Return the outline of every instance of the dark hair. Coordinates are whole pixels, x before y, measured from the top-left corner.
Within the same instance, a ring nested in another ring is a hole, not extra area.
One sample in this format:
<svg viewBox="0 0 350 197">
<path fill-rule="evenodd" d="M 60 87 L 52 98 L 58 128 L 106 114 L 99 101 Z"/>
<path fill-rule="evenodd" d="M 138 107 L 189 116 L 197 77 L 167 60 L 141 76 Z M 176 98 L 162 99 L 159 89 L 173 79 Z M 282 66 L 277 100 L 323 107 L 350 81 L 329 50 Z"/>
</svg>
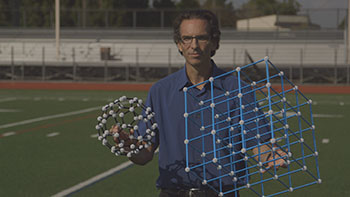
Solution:
<svg viewBox="0 0 350 197">
<path fill-rule="evenodd" d="M 211 39 L 212 40 L 217 43 L 217 48 L 211 52 L 211 56 L 214 56 L 216 51 L 219 47 L 219 44 L 221 32 L 220 33 L 219 27 L 218 20 L 215 14 L 208 10 L 189 10 L 191 11 L 186 11 L 177 16 L 173 23 L 174 33 L 173 38 L 175 43 L 177 44 L 181 41 L 180 26 L 183 20 L 194 19 L 202 19 L 207 21 L 209 26 L 209 31 Z"/>
</svg>

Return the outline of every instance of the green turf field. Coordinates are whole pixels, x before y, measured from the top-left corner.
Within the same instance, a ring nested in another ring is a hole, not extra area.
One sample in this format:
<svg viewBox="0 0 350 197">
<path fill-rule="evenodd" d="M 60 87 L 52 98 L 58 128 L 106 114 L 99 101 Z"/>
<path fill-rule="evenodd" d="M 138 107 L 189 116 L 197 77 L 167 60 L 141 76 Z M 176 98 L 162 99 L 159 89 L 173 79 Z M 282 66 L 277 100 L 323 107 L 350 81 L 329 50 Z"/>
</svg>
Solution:
<svg viewBox="0 0 350 197">
<path fill-rule="evenodd" d="M 88 91 L 0 90 L 0 142 L 0 196 L 51 196 L 108 170 L 126 161 L 125 157 L 115 157 L 92 136 L 96 133 L 95 127 L 96 118 L 100 111 L 100 107 L 123 95 L 145 98 L 148 92 Z M 350 133 L 346 124 L 350 119 L 350 95 L 316 95 L 306 95 L 313 100 L 313 111 L 316 116 L 315 119 L 321 176 L 323 183 L 298 190 L 285 196 L 350 196 L 350 184 L 348 180 L 350 176 L 350 170 L 346 167 L 350 161 L 350 150 L 347 145 L 350 139 Z M 157 196 L 158 192 L 154 185 L 158 175 L 157 166 L 157 155 L 154 160 L 145 166 L 132 166 L 73 193 L 71 196 Z M 255 196 L 250 192 L 242 192 L 242 196 Z"/>
</svg>

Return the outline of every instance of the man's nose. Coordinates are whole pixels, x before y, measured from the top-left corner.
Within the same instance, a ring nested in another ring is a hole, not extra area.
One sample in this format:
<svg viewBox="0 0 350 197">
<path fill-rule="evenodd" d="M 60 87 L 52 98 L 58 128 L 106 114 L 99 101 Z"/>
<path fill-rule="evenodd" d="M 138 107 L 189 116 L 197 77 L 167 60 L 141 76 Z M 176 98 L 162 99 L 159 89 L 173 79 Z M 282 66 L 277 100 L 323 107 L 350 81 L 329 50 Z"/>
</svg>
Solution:
<svg viewBox="0 0 350 197">
<path fill-rule="evenodd" d="M 197 38 L 193 37 L 192 36 L 191 45 L 190 44 L 191 48 L 197 48 L 198 46 L 198 42 Z"/>
</svg>

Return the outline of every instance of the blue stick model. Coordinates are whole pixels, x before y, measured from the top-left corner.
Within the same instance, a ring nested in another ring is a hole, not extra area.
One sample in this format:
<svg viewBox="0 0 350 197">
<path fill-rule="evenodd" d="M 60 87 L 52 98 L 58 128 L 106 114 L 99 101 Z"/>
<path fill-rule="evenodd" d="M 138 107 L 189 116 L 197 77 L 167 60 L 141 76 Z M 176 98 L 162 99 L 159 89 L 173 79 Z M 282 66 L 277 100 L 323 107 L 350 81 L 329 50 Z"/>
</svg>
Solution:
<svg viewBox="0 0 350 197">
<path fill-rule="evenodd" d="M 290 81 L 286 77 L 282 71 L 272 64 L 268 57 L 218 76 L 209 78 L 206 82 L 183 88 L 185 104 L 184 115 L 185 129 L 186 165 L 185 172 L 195 174 L 201 182 L 217 192 L 219 197 L 234 193 L 240 190 L 248 188 L 255 196 L 275 196 L 321 182 L 318 161 L 318 152 L 316 147 L 315 132 L 312 110 L 312 102 Z M 213 90 L 216 80 L 229 75 L 233 75 L 236 81 L 237 87 L 225 90 L 223 95 L 214 95 Z M 198 100 L 196 96 L 191 93 L 191 89 L 208 82 L 211 88 L 211 97 L 204 100 Z M 275 163 L 275 159 L 264 162 L 260 159 L 263 154 L 269 154 L 269 157 L 283 159 L 286 167 L 277 171 L 278 165 L 268 165 L 270 161 Z M 232 179 L 232 188 L 223 190 L 222 183 L 224 179 Z M 267 151 L 261 148 L 264 144 L 271 148 Z M 281 150 L 285 153 L 280 156 L 277 150 Z M 192 106 L 193 101 L 199 105 Z M 258 150 L 254 154 L 253 149 Z"/>
</svg>

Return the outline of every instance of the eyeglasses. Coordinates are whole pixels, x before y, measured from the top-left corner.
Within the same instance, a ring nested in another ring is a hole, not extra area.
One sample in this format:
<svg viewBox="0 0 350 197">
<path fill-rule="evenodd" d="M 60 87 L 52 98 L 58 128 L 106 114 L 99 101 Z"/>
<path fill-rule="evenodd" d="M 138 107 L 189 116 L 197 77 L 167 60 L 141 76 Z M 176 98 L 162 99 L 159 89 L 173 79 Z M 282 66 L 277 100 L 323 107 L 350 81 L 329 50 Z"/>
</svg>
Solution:
<svg viewBox="0 0 350 197">
<path fill-rule="evenodd" d="M 206 43 L 210 40 L 210 36 L 208 35 L 200 35 L 196 36 L 182 36 L 181 39 L 182 43 L 185 44 L 191 44 L 193 39 L 195 39 L 199 42 L 197 43 Z"/>
</svg>

